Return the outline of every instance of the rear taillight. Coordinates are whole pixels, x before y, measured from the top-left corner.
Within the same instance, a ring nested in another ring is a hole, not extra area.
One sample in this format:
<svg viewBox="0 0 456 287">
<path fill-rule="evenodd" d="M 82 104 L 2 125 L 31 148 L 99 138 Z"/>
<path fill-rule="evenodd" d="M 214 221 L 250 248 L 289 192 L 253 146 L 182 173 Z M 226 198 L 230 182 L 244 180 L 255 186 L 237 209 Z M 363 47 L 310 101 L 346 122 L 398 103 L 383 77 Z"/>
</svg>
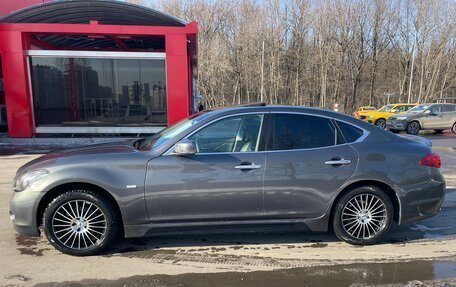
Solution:
<svg viewBox="0 0 456 287">
<path fill-rule="evenodd" d="M 441 166 L 441 160 L 439 155 L 435 153 L 431 153 L 427 155 L 419 161 L 420 164 L 433 167 L 440 168 Z"/>
</svg>

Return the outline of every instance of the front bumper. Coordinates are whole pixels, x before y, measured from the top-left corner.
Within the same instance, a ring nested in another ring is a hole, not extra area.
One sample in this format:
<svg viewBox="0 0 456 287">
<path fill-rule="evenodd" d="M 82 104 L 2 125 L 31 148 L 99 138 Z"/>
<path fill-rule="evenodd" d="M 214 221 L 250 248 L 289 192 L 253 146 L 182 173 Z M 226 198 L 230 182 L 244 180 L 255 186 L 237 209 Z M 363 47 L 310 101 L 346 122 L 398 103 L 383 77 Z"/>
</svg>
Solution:
<svg viewBox="0 0 456 287">
<path fill-rule="evenodd" d="M 371 118 L 366 116 L 361 116 L 358 118 L 366 122 L 371 123 L 371 124 L 375 122 L 375 118 Z"/>
<path fill-rule="evenodd" d="M 388 119 L 386 122 L 386 129 L 397 130 L 401 130 L 401 131 L 405 130 L 407 125 L 405 121 L 396 120 Z"/>
<path fill-rule="evenodd" d="M 26 189 L 26 190 L 19 192 L 14 192 L 12 197 L 10 201 L 10 218 L 12 221 L 15 230 L 20 233 L 32 236 L 39 236 L 39 232 L 37 224 L 37 218 L 36 218 L 38 206 L 41 199 L 44 194 L 41 192 L 34 191 Z"/>
</svg>

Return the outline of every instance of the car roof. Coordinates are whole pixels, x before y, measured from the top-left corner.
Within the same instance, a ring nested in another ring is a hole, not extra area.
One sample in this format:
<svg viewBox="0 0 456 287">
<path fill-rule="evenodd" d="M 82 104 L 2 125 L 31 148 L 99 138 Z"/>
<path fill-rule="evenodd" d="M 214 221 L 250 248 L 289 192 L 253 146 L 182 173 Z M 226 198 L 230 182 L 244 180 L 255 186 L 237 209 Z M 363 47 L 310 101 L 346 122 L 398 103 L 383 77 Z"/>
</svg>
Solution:
<svg viewBox="0 0 456 287">
<path fill-rule="evenodd" d="M 357 119 L 349 115 L 340 112 L 336 112 L 328 109 L 317 108 L 302 106 L 276 105 L 257 106 L 249 105 L 247 106 L 237 106 L 214 109 L 206 112 L 205 116 L 207 119 L 215 117 L 225 116 L 238 113 L 274 112 L 295 113 L 300 113 L 331 118 L 344 121 L 355 125 L 367 130 L 372 130 L 372 125 L 366 122 Z"/>
<path fill-rule="evenodd" d="M 401 105 L 414 106 L 418 104 L 416 103 L 394 103 L 393 104 L 389 104 L 389 105 L 398 106 L 396 105 Z"/>
</svg>

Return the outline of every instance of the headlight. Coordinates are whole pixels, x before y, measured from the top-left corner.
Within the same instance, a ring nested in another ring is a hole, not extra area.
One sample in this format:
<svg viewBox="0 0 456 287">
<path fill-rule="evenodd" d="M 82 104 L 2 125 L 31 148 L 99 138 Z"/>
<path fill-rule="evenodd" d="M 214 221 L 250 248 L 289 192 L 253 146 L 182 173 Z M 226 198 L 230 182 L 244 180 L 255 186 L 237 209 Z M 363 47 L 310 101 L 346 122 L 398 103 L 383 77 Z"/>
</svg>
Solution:
<svg viewBox="0 0 456 287">
<path fill-rule="evenodd" d="M 34 183 L 49 175 L 49 172 L 46 170 L 36 170 L 24 174 L 18 177 L 15 182 L 14 191 L 18 192 L 22 191 L 29 187 Z"/>
<path fill-rule="evenodd" d="M 405 120 L 408 118 L 406 117 L 398 117 L 395 119 L 400 120 Z"/>
</svg>

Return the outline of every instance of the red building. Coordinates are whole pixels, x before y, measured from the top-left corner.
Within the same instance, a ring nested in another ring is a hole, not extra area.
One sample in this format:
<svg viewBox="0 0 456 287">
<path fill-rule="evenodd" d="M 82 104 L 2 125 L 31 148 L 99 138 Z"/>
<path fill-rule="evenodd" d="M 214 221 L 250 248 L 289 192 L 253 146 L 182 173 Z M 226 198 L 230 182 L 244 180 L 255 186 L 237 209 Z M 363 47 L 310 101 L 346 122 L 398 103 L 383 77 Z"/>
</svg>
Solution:
<svg viewBox="0 0 456 287">
<path fill-rule="evenodd" d="M 39 0 L 1 0 L 0 5 L 0 53 L 1 64 L 0 75 L 3 79 L 3 92 L 0 91 L 0 105 L 6 105 L 9 137 L 31 137 L 42 134 L 105 134 L 152 133 L 189 115 L 193 109 L 193 85 L 196 67 L 196 47 L 197 26 L 195 22 L 188 23 L 155 10 L 118 1 L 102 0 L 47 1 Z"/>
</svg>

